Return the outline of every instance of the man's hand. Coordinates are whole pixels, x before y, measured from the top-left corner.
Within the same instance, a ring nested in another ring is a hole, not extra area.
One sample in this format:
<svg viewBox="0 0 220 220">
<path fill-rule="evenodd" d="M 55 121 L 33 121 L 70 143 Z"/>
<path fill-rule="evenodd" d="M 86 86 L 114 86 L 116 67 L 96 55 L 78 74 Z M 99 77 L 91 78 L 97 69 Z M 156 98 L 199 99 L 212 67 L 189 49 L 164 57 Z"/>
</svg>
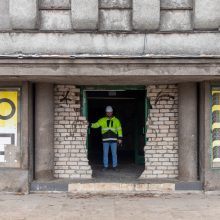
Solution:
<svg viewBox="0 0 220 220">
<path fill-rule="evenodd" d="M 118 141 L 119 146 L 120 145 L 122 144 L 122 140 L 120 138 Z"/>
</svg>

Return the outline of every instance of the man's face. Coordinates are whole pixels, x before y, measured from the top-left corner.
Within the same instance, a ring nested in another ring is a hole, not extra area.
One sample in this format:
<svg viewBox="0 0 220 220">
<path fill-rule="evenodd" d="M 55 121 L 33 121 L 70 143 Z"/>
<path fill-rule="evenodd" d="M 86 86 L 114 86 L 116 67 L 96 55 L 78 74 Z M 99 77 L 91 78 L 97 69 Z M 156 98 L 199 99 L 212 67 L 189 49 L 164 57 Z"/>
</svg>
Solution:
<svg viewBox="0 0 220 220">
<path fill-rule="evenodd" d="M 107 117 L 112 117 L 113 116 L 113 112 L 106 112 Z"/>
</svg>

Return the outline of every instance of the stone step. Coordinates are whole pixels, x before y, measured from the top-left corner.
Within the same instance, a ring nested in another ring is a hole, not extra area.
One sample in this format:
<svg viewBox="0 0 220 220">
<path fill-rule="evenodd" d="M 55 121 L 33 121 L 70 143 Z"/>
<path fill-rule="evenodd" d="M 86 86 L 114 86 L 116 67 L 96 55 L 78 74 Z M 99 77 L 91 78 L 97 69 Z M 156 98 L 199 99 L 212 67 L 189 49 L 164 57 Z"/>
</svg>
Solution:
<svg viewBox="0 0 220 220">
<path fill-rule="evenodd" d="M 104 193 L 115 192 L 127 192 L 125 193 L 134 192 L 151 192 L 155 191 L 164 192 L 171 192 L 175 190 L 175 183 L 164 183 L 160 184 L 142 183 L 70 183 L 68 186 L 68 192 L 75 193 L 89 193 L 87 192 L 96 193 L 101 193 L 106 192 Z"/>
<path fill-rule="evenodd" d="M 82 193 L 104 193 L 119 192 L 123 193 L 141 192 L 139 193 L 158 192 L 165 193 L 179 191 L 200 191 L 204 189 L 200 181 L 190 182 L 163 182 L 159 181 L 151 182 L 153 181 L 147 182 L 108 182 L 82 181 L 76 181 L 72 182 L 59 180 L 60 181 L 52 181 L 44 182 L 36 181 L 32 182 L 31 187 L 31 192 L 59 192 Z"/>
</svg>

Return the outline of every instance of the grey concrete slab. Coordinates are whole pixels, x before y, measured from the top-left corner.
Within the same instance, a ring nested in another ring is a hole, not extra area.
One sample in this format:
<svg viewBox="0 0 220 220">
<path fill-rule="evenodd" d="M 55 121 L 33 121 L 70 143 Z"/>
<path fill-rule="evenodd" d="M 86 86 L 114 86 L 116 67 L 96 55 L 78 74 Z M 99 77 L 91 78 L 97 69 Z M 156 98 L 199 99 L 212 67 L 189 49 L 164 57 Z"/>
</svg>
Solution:
<svg viewBox="0 0 220 220">
<path fill-rule="evenodd" d="M 127 31 L 131 30 L 131 10 L 119 10 L 116 9 L 112 10 L 100 10 L 100 30 L 116 30 Z"/>
<path fill-rule="evenodd" d="M 191 56 L 195 57 L 208 56 L 220 56 L 220 33 L 195 33 L 187 34 L 183 33 L 163 34 L 117 34 L 109 33 L 111 34 L 81 33 L 4 33 L 0 33 L 0 55 L 14 55 L 18 54 L 45 55 L 80 55 L 84 54 L 88 57 L 95 55 L 111 56 L 118 55 L 127 55 L 131 57 L 138 56 L 144 56 L 148 57 L 157 56 L 187 57 Z"/>
<path fill-rule="evenodd" d="M 161 8 L 164 9 L 184 9 L 182 8 L 187 9 L 193 9 L 193 0 L 161 0 Z"/>
<path fill-rule="evenodd" d="M 155 1 L 149 0 L 133 0 L 133 28 L 137 30 L 155 30 L 159 28 L 160 16 L 160 0 L 153 0 Z"/>
<path fill-rule="evenodd" d="M 131 6 L 131 0 L 110 0 L 112 1 L 106 0 L 100 0 L 100 7 L 103 8 L 130 8 Z"/>
<path fill-rule="evenodd" d="M 188 191 L 199 190 L 199 191 L 203 190 L 203 186 L 201 182 L 199 181 L 195 181 L 197 182 L 177 182 L 175 185 L 175 190 L 184 190 Z"/>
<path fill-rule="evenodd" d="M 9 8 L 11 23 L 13 29 L 35 29 L 37 28 L 38 16 L 38 1 L 36 0 L 19 0 L 21 1 L 14 0 L 10 0 Z"/>
<path fill-rule="evenodd" d="M 79 0 L 71 0 L 71 6 L 72 16 L 73 28 L 79 30 L 77 29 L 81 30 L 85 29 L 88 30 L 92 30 L 97 29 L 98 25 L 98 0 L 83 0 L 85 1 Z"/>
<path fill-rule="evenodd" d="M 15 33 L 11 34 L 2 33 L 0 36 L 0 54 L 6 54 L 21 53 L 19 52 L 30 54 L 95 54 L 139 54 L 143 53 L 144 45 L 144 35 L 133 35 L 97 34 L 81 33 L 76 34 L 54 33 L 22 34 Z"/>
<path fill-rule="evenodd" d="M 29 188 L 29 183 L 28 170 L 19 169 L 7 168 L 1 168 L 0 171 L 0 192 L 17 192 L 24 193 L 28 192 Z"/>
<path fill-rule="evenodd" d="M 189 10 L 163 10 L 165 11 L 161 11 L 161 15 L 160 28 L 161 31 L 184 31 L 191 30 L 193 29 L 192 20 L 192 12 Z"/>
<path fill-rule="evenodd" d="M 69 9 L 71 8 L 70 1 L 71 0 L 39 0 L 39 8 L 42 9 Z"/>
<path fill-rule="evenodd" d="M 96 85 L 97 81 L 103 85 L 109 84 L 114 85 L 133 85 L 137 84 L 140 85 L 152 83 L 162 83 L 167 82 L 167 83 L 190 82 L 200 82 L 206 80 L 213 80 L 218 81 L 220 69 L 220 65 L 214 62 L 207 65 L 208 61 L 204 59 L 197 63 L 190 63 L 189 59 L 184 60 L 183 64 L 173 62 L 173 64 L 169 63 L 170 61 L 166 59 L 167 63 L 158 63 L 158 64 L 149 62 L 145 63 L 132 63 L 132 59 L 123 63 L 113 62 L 115 60 L 107 59 L 103 60 L 103 63 L 98 63 L 96 59 L 88 63 L 88 59 L 78 60 L 77 59 L 63 60 L 59 59 L 54 63 L 55 59 L 49 60 L 40 60 L 36 59 L 30 60 L 15 59 L 12 63 L 5 60 L 0 67 L 0 81 L 6 81 L 9 79 L 16 82 L 18 80 L 18 76 L 27 80 L 33 80 L 37 82 L 45 81 L 60 82 L 66 83 L 73 82 L 79 85 Z"/>
<path fill-rule="evenodd" d="M 0 3 L 0 30 L 6 30 L 11 29 L 11 25 L 9 13 L 9 1 L 7 0 L 1 0 Z"/>
<path fill-rule="evenodd" d="M 64 181 L 65 182 L 40 182 L 36 181 L 31 183 L 30 191 L 35 192 L 44 192 L 42 191 L 49 192 L 67 192 L 68 190 L 68 183 Z"/>
<path fill-rule="evenodd" d="M 43 30 L 66 30 L 64 31 L 70 30 L 72 29 L 71 14 L 71 12 L 67 10 L 44 10 L 40 12 L 40 29 Z"/>
<path fill-rule="evenodd" d="M 146 37 L 146 40 L 145 53 L 152 54 L 157 54 L 164 55 L 168 54 L 173 55 L 181 54 L 187 56 L 198 56 L 198 57 L 206 54 L 215 55 L 220 53 L 220 40 L 217 39 L 220 38 L 220 33 L 212 34 L 213 33 L 208 33 L 186 34 L 179 34 L 175 33 L 175 34 L 162 35 L 162 34 L 151 34 Z"/>
<path fill-rule="evenodd" d="M 194 27 L 197 29 L 206 29 L 204 30 L 213 29 L 218 29 L 220 26 L 220 12 L 219 14 L 220 9 L 220 5 L 219 0 L 211 0 L 213 1 L 207 0 L 195 0 L 194 17 Z"/>
</svg>

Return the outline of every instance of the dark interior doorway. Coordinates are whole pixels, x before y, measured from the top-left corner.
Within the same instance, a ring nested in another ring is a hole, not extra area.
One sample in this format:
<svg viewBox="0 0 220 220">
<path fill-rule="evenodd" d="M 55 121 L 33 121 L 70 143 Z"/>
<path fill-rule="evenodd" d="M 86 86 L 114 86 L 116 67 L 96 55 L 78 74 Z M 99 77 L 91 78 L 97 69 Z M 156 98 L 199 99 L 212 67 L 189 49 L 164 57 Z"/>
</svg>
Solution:
<svg viewBox="0 0 220 220">
<path fill-rule="evenodd" d="M 144 165 L 144 150 L 146 134 L 146 115 L 147 111 L 146 98 L 146 90 L 121 90 L 116 91 L 112 90 L 113 91 L 87 91 L 86 94 L 87 99 L 88 121 L 91 123 L 98 121 L 100 118 L 105 116 L 105 106 L 110 105 L 113 107 L 115 116 L 120 119 L 122 125 L 123 133 L 123 143 L 122 147 L 118 147 L 118 158 L 119 166 L 129 164 Z M 102 153 L 103 155 L 101 136 L 101 129 L 90 129 L 88 136 L 88 158 L 92 166 L 97 165 L 102 165 Z M 111 155 L 109 152 L 109 161 L 111 165 Z"/>
</svg>

